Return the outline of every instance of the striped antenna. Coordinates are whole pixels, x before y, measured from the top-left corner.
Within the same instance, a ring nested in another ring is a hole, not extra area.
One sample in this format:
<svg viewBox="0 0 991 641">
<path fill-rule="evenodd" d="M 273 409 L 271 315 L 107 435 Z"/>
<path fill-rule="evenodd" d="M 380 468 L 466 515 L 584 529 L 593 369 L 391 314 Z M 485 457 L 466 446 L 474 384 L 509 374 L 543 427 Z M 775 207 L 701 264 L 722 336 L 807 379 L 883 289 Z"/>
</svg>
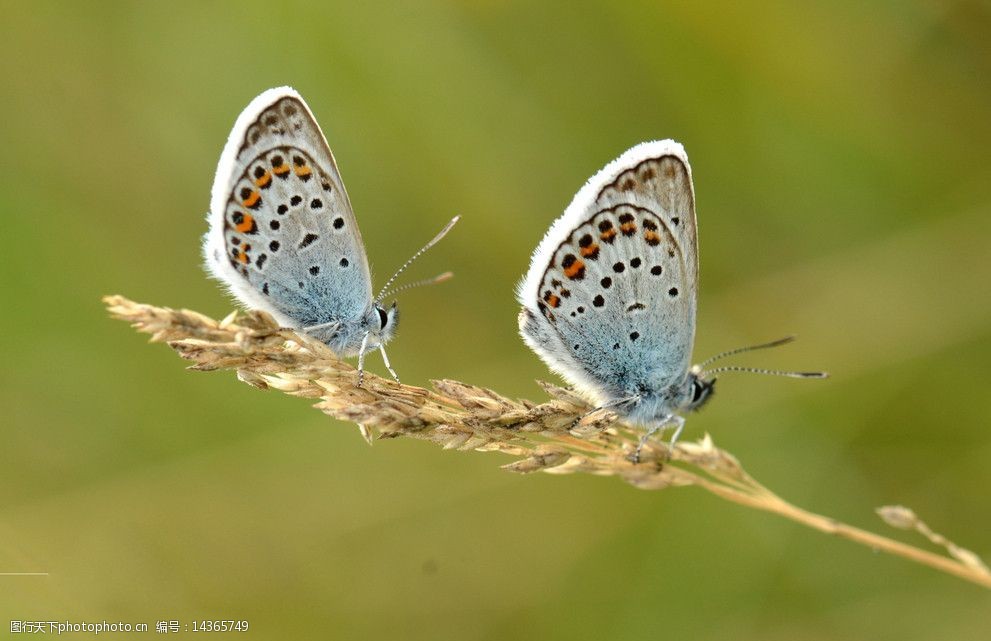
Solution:
<svg viewBox="0 0 991 641">
<path fill-rule="evenodd" d="M 794 341 L 796 338 L 793 334 L 767 343 L 733 349 L 716 355 L 704 361 L 697 366 L 702 369 L 708 364 L 726 357 L 742 353 L 775 347 L 787 344 Z"/>
<path fill-rule="evenodd" d="M 441 283 L 453 277 L 453 272 L 448 271 L 434 277 L 413 282 L 388 291 L 380 294 L 379 299 L 380 301 L 392 295 L 414 288 L 427 285 L 432 285 Z"/>
<path fill-rule="evenodd" d="M 418 258 L 443 238 L 458 221 L 461 216 L 455 216 L 438 234 L 403 264 L 384 285 L 381 291 L 376 297 L 376 302 L 380 302 L 391 285 L 396 279 L 401 274 Z"/>
<path fill-rule="evenodd" d="M 795 378 L 810 378 L 821 379 L 828 378 L 828 373 L 824 372 L 797 372 L 735 366 L 725 366 L 709 370 L 705 370 L 700 373 L 705 378 L 724 372 L 744 372 L 768 375 L 781 376 Z"/>
</svg>

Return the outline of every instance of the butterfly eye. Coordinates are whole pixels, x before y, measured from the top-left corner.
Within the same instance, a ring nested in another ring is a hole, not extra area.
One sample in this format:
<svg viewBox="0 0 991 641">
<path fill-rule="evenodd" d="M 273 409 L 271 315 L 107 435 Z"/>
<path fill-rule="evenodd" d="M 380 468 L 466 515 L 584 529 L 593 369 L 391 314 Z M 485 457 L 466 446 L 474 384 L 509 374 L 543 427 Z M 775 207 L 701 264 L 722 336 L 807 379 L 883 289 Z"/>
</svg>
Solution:
<svg viewBox="0 0 991 641">
<path fill-rule="evenodd" d="M 697 410 L 707 403 L 713 393 L 715 380 L 708 380 L 693 377 L 692 384 L 692 395 L 691 400 L 688 404 L 688 409 L 693 410 Z"/>
<path fill-rule="evenodd" d="M 379 316 L 381 327 L 379 328 L 383 329 L 385 328 L 389 320 L 387 312 L 381 307 L 376 307 Z"/>
<path fill-rule="evenodd" d="M 705 393 L 705 388 L 700 381 L 696 380 L 693 383 L 693 390 L 692 403 L 694 404 L 699 402 Z"/>
</svg>

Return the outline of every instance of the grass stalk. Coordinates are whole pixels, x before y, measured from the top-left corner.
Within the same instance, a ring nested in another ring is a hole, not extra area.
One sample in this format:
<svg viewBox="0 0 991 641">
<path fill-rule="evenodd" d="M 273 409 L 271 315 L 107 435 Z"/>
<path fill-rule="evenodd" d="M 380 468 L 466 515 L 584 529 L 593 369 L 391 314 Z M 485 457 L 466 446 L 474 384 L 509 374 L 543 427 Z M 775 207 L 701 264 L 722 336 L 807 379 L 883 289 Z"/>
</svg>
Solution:
<svg viewBox="0 0 991 641">
<path fill-rule="evenodd" d="M 900 506 L 882 506 L 876 512 L 889 526 L 918 533 L 945 553 L 932 552 L 822 516 L 792 505 L 756 481 L 731 454 L 716 447 L 708 435 L 696 442 L 681 442 L 672 450 L 656 440 L 645 445 L 637 464 L 629 460 L 640 438 L 637 430 L 620 422 L 614 413 L 602 410 L 588 414 L 592 408 L 572 391 L 547 383 L 540 383 L 550 398 L 542 403 L 510 399 L 488 389 L 447 379 L 432 381 L 433 390 L 391 382 L 366 371 L 362 388 L 357 387 L 357 372 L 352 365 L 337 358 L 326 345 L 278 325 L 265 312 L 234 313 L 219 321 L 189 310 L 176 310 L 137 303 L 117 295 L 103 298 L 111 315 L 127 322 L 156 342 L 165 342 L 198 371 L 235 370 L 240 380 L 262 390 L 272 389 L 314 400 L 316 408 L 333 417 L 358 424 L 364 437 L 384 439 L 404 437 L 430 441 L 446 449 L 502 452 L 516 459 L 501 467 L 517 473 L 586 474 L 616 476 L 637 488 L 653 490 L 694 485 L 727 501 L 778 515 L 802 525 L 905 559 L 991 589 L 991 572 L 978 556 L 935 532 L 910 509 Z"/>
</svg>

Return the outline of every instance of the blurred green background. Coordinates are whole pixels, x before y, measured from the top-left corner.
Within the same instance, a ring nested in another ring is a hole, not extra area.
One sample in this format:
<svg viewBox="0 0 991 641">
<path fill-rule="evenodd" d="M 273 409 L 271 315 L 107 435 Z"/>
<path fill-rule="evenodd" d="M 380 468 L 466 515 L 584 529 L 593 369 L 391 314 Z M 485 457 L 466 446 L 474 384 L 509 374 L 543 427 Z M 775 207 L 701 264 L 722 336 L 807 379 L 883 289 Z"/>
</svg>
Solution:
<svg viewBox="0 0 991 641">
<path fill-rule="evenodd" d="M 760 480 L 802 506 L 881 532 L 873 507 L 903 502 L 958 542 L 991 558 L 991 396 L 987 389 L 991 351 L 991 8 L 984 2 L 659 3 L 561 2 L 288 3 L 16 2 L 2 1 L 0 80 L 3 322 L 0 379 L 0 571 L 50 573 L 49 577 L 0 577 L 0 636 L 11 620 L 249 619 L 253 638 L 556 639 L 988 639 L 991 628 L 989 593 L 974 586 L 716 499 L 696 489 L 641 492 L 610 478 L 511 475 L 497 468 L 510 459 L 491 454 L 449 452 L 404 439 L 366 446 L 354 429 L 315 412 L 305 401 L 251 389 L 229 373 L 191 374 L 174 354 L 106 316 L 99 296 L 110 293 L 223 317 L 232 305 L 200 269 L 199 245 L 216 161 L 236 116 L 255 94 L 273 85 L 292 84 L 307 98 L 337 155 L 379 283 L 456 212 L 463 222 L 412 271 L 422 277 L 452 268 L 455 281 L 402 296 L 403 322 L 389 355 L 407 383 L 450 377 L 541 400 L 535 379 L 552 377 L 517 337 L 513 288 L 534 246 L 588 176 L 639 140 L 672 137 L 684 143 L 692 160 L 698 198 L 702 277 L 696 357 L 794 332 L 802 339 L 788 348 L 738 360 L 747 364 L 832 371 L 827 383 L 726 375 L 714 402 L 688 422 L 687 439 L 709 432 Z"/>
</svg>

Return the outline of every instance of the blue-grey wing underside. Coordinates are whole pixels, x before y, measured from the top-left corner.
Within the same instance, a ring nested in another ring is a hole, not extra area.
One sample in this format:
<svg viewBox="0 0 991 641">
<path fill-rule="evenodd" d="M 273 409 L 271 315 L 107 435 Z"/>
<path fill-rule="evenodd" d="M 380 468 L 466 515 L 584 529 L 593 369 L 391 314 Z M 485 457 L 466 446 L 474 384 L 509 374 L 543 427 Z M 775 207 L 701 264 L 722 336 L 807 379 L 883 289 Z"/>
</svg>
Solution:
<svg viewBox="0 0 991 641">
<path fill-rule="evenodd" d="M 368 312 L 372 296 L 369 269 L 360 233 L 334 159 L 323 135 L 304 102 L 295 95 L 282 95 L 260 112 L 256 119 L 248 124 L 231 166 L 226 201 L 223 205 L 223 243 L 211 244 L 208 259 L 225 262 L 235 273 L 223 267 L 234 292 L 273 311 L 297 328 L 332 323 L 352 323 Z"/>
<path fill-rule="evenodd" d="M 601 186 L 576 220 L 572 232 L 556 247 L 540 280 L 536 301 L 523 301 L 542 317 L 525 311 L 522 329 L 532 347 L 542 342 L 541 356 L 573 383 L 592 390 L 598 398 L 616 400 L 679 383 L 688 372 L 694 336 L 698 269 L 696 224 L 690 170 L 677 155 L 642 158 Z"/>
</svg>

